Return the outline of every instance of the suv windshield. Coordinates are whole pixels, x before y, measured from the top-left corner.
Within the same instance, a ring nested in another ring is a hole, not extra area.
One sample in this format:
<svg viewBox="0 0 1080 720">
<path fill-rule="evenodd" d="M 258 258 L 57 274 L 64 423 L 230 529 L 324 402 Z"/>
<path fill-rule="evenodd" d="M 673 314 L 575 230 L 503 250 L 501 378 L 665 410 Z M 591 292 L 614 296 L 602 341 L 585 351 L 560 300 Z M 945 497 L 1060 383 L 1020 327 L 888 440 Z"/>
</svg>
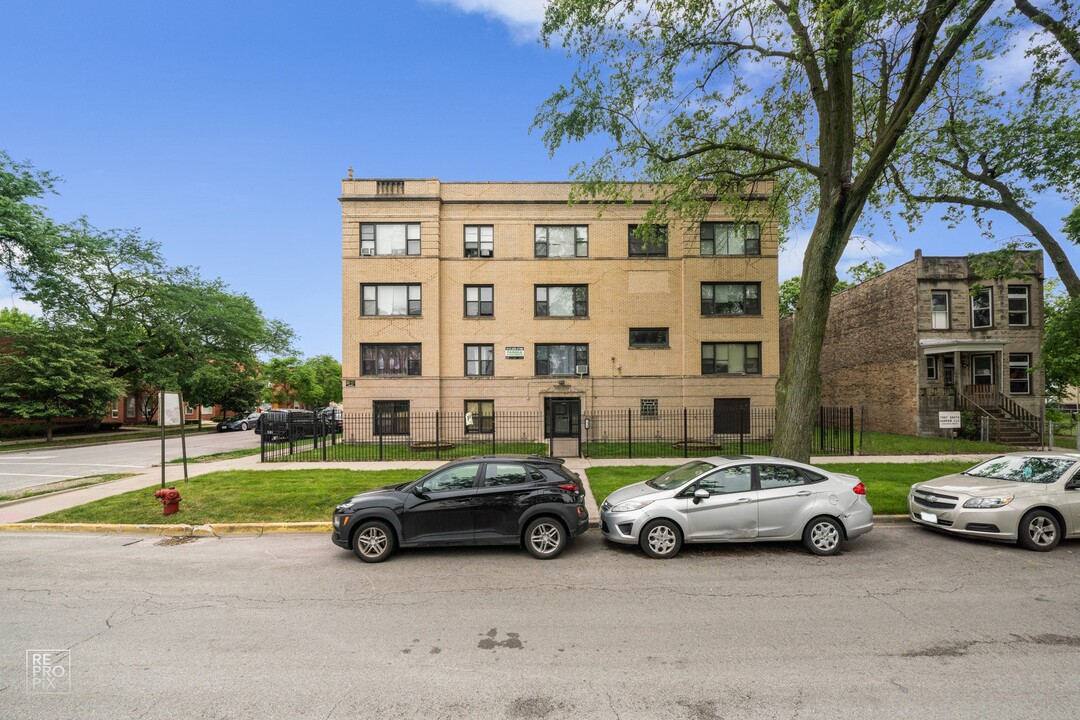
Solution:
<svg viewBox="0 0 1080 720">
<path fill-rule="evenodd" d="M 1057 480 L 1074 464 L 1073 460 L 1058 458 L 1033 456 L 1025 457 L 1006 456 L 993 459 L 979 465 L 963 473 L 965 475 L 1017 482 L 1044 484 L 1051 484 Z"/>
<path fill-rule="evenodd" d="M 653 479 L 646 481 L 646 485 L 662 490 L 669 490 L 680 486 L 714 469 L 715 465 L 701 461 L 693 461 L 673 469 Z"/>
</svg>

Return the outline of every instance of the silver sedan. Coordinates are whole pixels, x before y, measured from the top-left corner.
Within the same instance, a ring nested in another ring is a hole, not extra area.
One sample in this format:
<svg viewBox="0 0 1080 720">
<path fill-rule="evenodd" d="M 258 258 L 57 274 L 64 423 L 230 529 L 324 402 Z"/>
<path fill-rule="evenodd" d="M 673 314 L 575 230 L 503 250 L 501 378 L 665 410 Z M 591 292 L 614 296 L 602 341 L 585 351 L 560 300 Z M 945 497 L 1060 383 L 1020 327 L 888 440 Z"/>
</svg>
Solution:
<svg viewBox="0 0 1080 720">
<path fill-rule="evenodd" d="M 655 558 L 668 558 L 677 554 L 683 543 L 703 543 L 801 540 L 806 548 L 819 556 L 839 553 L 842 542 L 869 532 L 873 526 L 873 512 L 865 496 L 865 488 L 857 477 L 829 472 L 816 467 L 779 458 L 736 456 L 716 457 L 692 461 L 652 479 L 621 488 L 610 495 L 601 506 L 601 532 L 605 538 L 621 544 L 638 544 L 645 553 Z"/>
<path fill-rule="evenodd" d="M 913 485 L 908 498 L 911 520 L 918 524 L 954 534 L 1005 541 L 1013 541 L 1030 550 L 1044 551 L 1052 549 L 1065 537 L 1080 537 L 1080 452 L 1037 452 L 1004 455 L 982 463 L 964 472 Z"/>
</svg>

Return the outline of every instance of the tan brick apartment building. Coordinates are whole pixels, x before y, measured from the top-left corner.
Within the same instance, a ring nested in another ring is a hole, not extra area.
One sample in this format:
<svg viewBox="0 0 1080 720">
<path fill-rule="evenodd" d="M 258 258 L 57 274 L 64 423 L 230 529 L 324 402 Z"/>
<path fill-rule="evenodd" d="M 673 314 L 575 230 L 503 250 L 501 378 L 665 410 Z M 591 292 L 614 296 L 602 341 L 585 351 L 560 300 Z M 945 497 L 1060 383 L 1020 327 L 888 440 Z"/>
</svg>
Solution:
<svg viewBox="0 0 1080 720">
<path fill-rule="evenodd" d="M 718 204 L 699 225 L 670 227 L 667 242 L 642 243 L 633 233 L 650 205 L 643 185 L 637 203 L 607 207 L 599 217 L 596 205 L 570 205 L 568 183 L 442 182 L 436 179 L 381 180 L 348 178 L 342 185 L 343 346 L 344 410 L 384 415 L 436 411 L 468 412 L 479 419 L 500 411 L 543 411 L 565 429 L 576 426 L 583 411 L 621 409 L 723 408 L 727 402 L 772 407 L 779 370 L 776 225 L 772 219 L 737 223 Z"/>
<path fill-rule="evenodd" d="M 993 280 L 979 279 L 965 257 L 929 257 L 916 250 L 913 260 L 833 297 L 821 360 L 822 404 L 864 408 L 864 429 L 915 435 L 941 435 L 937 412 L 969 409 L 978 416 L 992 417 L 995 432 L 1013 432 L 1017 441 L 1031 439 L 1023 425 L 1041 417 L 1044 400 L 1044 376 L 1039 367 L 1043 321 L 1043 260 L 1041 251 L 1023 253 L 1016 278 Z M 786 358 L 793 318 L 781 321 L 782 355 Z"/>
</svg>

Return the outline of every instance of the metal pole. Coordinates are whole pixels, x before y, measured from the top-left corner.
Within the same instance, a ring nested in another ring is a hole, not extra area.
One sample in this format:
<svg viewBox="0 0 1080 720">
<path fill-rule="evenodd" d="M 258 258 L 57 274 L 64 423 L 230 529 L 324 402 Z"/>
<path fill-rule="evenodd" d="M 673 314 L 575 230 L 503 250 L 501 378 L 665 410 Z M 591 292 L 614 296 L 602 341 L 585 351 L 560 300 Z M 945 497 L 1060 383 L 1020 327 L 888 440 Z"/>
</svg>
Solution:
<svg viewBox="0 0 1080 720">
<path fill-rule="evenodd" d="M 184 481 L 188 480 L 188 470 L 186 450 L 186 405 L 181 391 L 179 394 L 181 429 L 181 436 L 182 452 L 184 475 Z M 159 413 L 161 412 L 159 405 Z"/>
<path fill-rule="evenodd" d="M 633 458 L 632 443 L 632 411 L 629 407 L 627 412 L 628 432 L 628 458 Z"/>
<path fill-rule="evenodd" d="M 164 392 L 158 391 L 158 409 L 159 425 L 161 429 L 161 488 L 165 489 L 166 482 L 165 477 L 166 472 L 165 463 L 165 430 L 162 411 Z"/>
<path fill-rule="evenodd" d="M 684 458 L 688 458 L 688 408 L 684 406 L 683 411 L 683 440 Z"/>
<path fill-rule="evenodd" d="M 849 438 L 849 456 L 854 456 L 854 411 L 853 406 L 849 406 L 848 430 Z"/>
<path fill-rule="evenodd" d="M 440 411 L 435 411 L 435 443 L 436 459 L 441 459 L 440 442 L 441 438 L 440 425 Z"/>
</svg>

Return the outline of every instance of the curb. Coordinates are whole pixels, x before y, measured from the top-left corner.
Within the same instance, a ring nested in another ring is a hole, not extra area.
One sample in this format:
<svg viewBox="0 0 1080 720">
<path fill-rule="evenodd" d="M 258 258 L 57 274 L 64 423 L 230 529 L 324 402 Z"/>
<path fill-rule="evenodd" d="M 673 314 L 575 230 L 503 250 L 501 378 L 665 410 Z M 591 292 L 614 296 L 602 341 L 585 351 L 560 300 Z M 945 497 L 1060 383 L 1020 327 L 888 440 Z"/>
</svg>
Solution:
<svg viewBox="0 0 1080 720">
<path fill-rule="evenodd" d="M 330 533 L 333 525 L 329 522 L 265 523 L 227 523 L 195 526 L 183 524 L 142 525 L 91 523 L 41 523 L 27 522 L 21 523 L 0 524 L 0 531 L 23 532 L 59 532 L 109 534 L 135 534 L 167 536 L 218 537 L 222 535 L 244 534 L 297 533 Z"/>
</svg>

